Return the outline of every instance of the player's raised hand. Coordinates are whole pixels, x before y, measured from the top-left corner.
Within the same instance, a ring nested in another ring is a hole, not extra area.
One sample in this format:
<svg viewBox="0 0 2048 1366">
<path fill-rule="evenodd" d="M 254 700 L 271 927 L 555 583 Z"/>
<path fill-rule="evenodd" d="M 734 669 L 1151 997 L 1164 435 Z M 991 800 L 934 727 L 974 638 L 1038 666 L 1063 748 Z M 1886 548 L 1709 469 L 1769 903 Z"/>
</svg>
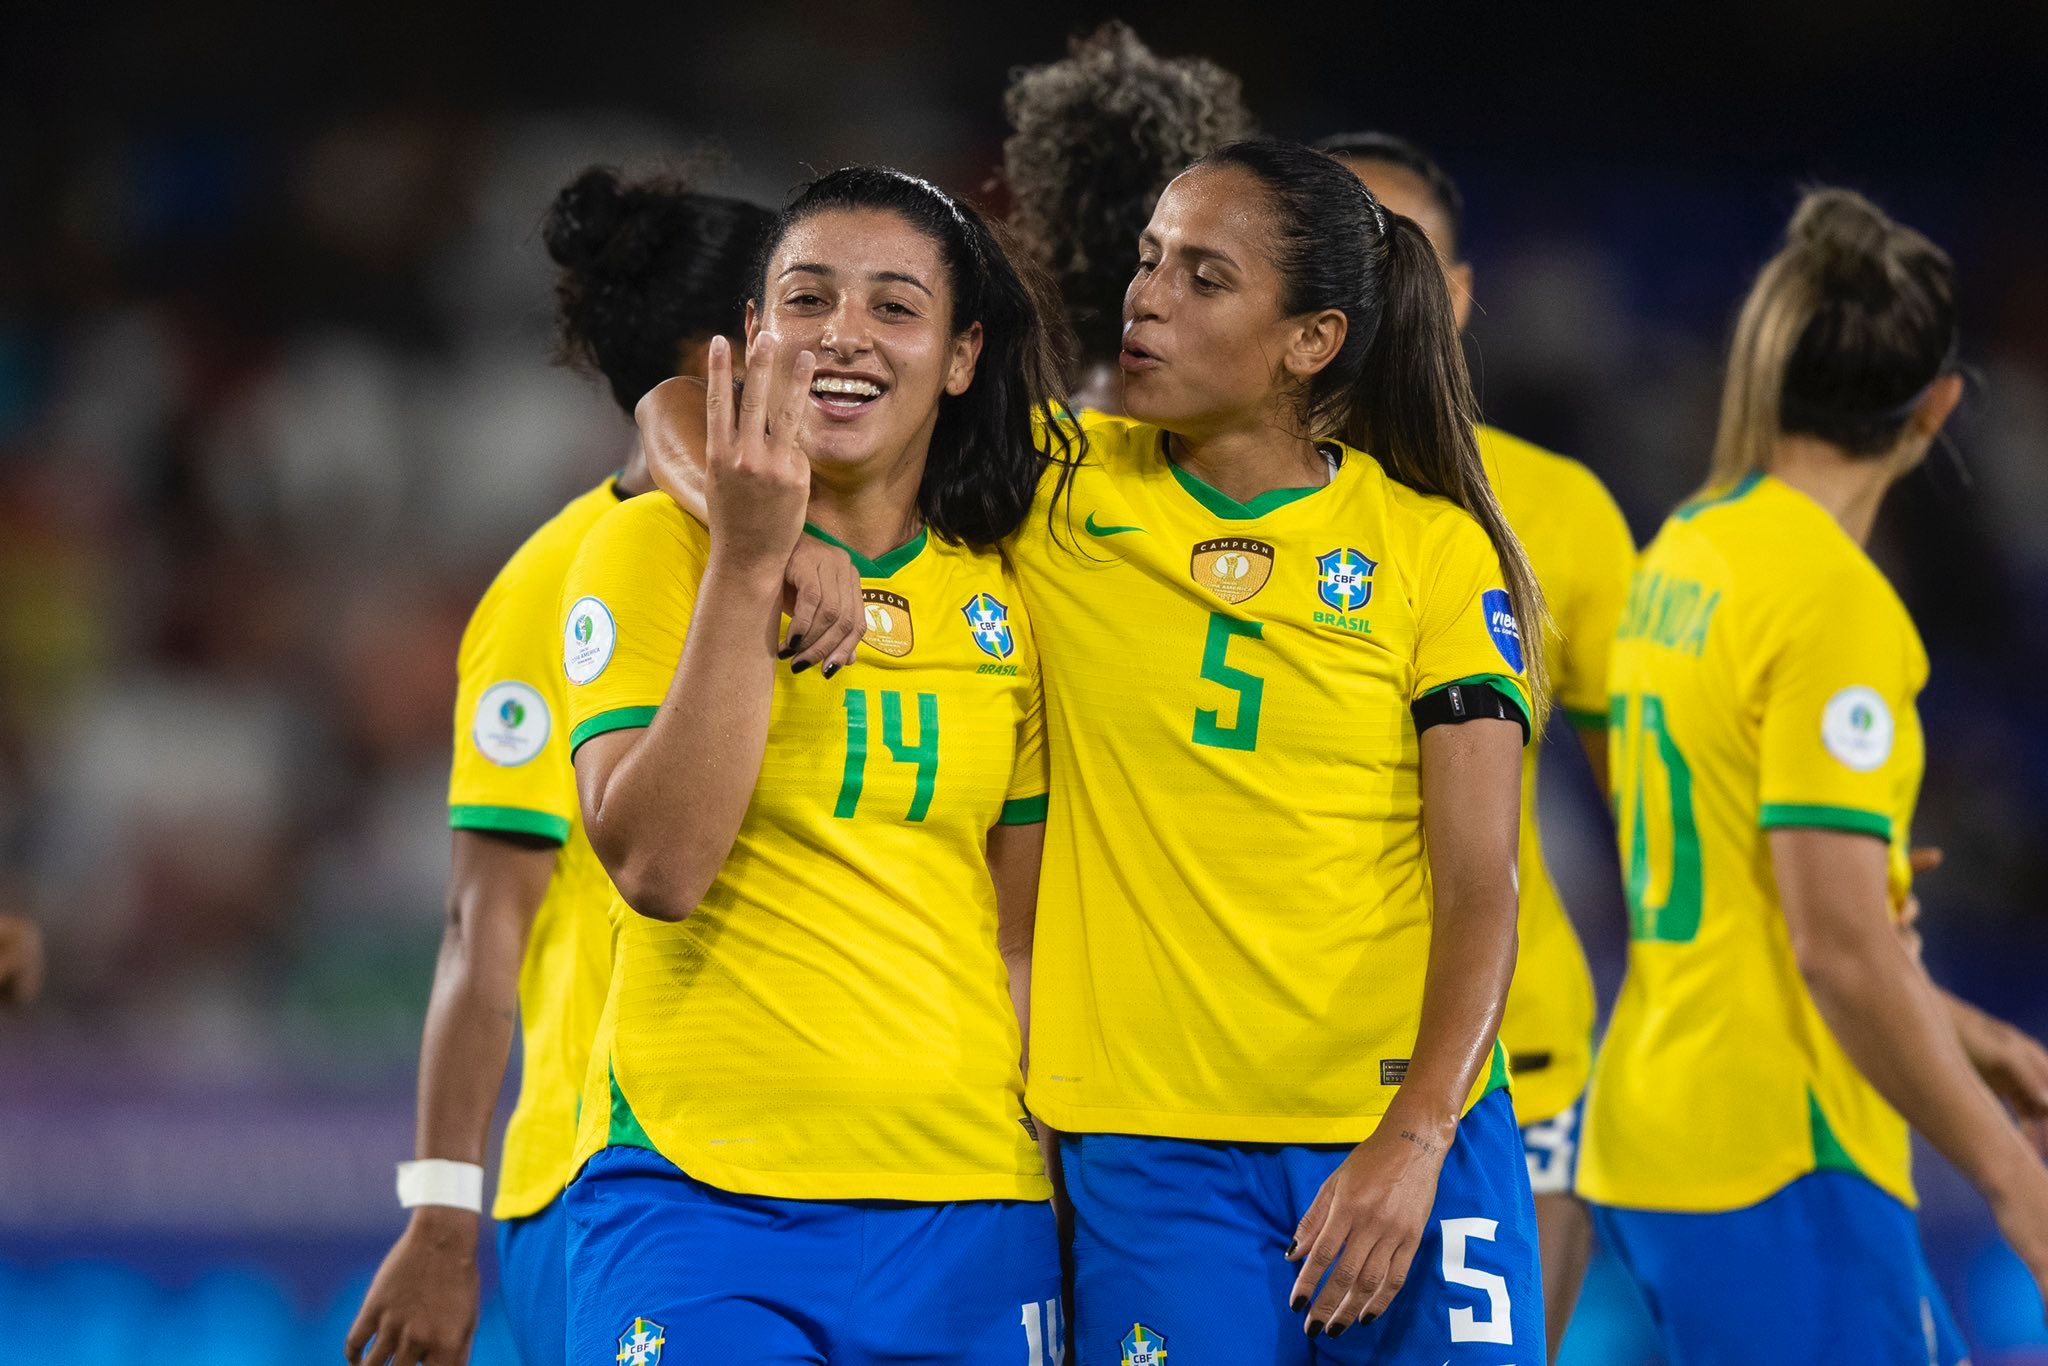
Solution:
<svg viewBox="0 0 2048 1366">
<path fill-rule="evenodd" d="M 1399 1124 L 1384 1121 L 1326 1180 L 1298 1226 L 1287 1258 L 1303 1263 L 1290 1297 L 1290 1308 L 1306 1314 L 1305 1330 L 1310 1337 L 1340 1334 L 1353 1324 L 1382 1313 L 1407 1280 L 1434 1202 L 1446 1150 L 1444 1143 L 1398 1130 Z M 1326 1270 L 1329 1280 L 1316 1292 Z"/>
<path fill-rule="evenodd" d="M 706 391 L 706 510 L 715 556 L 732 555 L 750 563 L 769 563 L 783 572 L 801 532 L 809 496 L 811 468 L 798 439 L 817 359 L 808 349 L 791 354 L 775 335 L 763 330 L 750 348 L 744 388 L 736 405 L 732 394 L 730 344 L 722 337 L 712 339 L 708 349 Z"/>
<path fill-rule="evenodd" d="M 41 932 L 33 921 L 20 916 L 0 915 L 0 1006 L 24 1006 L 32 1004 L 40 995 L 44 974 L 44 961 Z"/>
<path fill-rule="evenodd" d="M 479 1315 L 480 1291 L 476 1252 L 479 1217 L 466 1211 L 421 1206 L 383 1262 L 343 1346 L 350 1366 L 461 1366 L 467 1362 Z"/>
</svg>

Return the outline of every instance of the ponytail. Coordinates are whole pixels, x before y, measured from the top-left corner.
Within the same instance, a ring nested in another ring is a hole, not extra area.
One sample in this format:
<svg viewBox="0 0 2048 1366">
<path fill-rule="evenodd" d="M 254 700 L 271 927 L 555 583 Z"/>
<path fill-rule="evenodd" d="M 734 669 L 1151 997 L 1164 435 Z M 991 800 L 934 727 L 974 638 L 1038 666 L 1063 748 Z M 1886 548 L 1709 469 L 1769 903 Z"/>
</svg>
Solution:
<svg viewBox="0 0 2048 1366">
<path fill-rule="evenodd" d="M 1735 326 L 1707 488 L 1716 490 L 1769 467 L 1776 443 L 1787 434 L 1813 435 L 1857 457 L 1887 453 L 1929 387 L 1955 366 L 1954 268 L 1948 256 L 1921 234 L 1894 221 L 1864 197 L 1846 189 L 1820 188 L 1805 193 L 1788 227 L 1784 244 L 1763 268 L 1743 304 Z"/>
<path fill-rule="evenodd" d="M 1450 296 L 1437 253 L 1422 229 L 1411 219 L 1376 206 L 1375 226 L 1383 220 L 1385 282 L 1378 319 L 1349 392 L 1343 439 L 1354 448 L 1372 453 L 1391 477 L 1418 490 L 1444 497 L 1472 515 L 1486 532 L 1497 553 L 1524 644 L 1527 679 L 1539 726 L 1550 697 L 1544 649 L 1546 611 L 1541 590 L 1521 543 L 1509 525 L 1484 470 L 1475 435 L 1477 412 Z"/>
</svg>

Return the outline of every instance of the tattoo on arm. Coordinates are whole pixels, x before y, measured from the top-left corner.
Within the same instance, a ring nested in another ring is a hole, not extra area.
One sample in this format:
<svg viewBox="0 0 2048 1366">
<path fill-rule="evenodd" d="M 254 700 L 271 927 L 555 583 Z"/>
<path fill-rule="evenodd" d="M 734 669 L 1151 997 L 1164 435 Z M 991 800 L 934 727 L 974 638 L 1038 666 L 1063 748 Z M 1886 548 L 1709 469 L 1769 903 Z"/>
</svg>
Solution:
<svg viewBox="0 0 2048 1366">
<path fill-rule="evenodd" d="M 1421 1148 L 1425 1155 L 1432 1156 L 1437 1152 L 1438 1148 L 1437 1144 L 1411 1131 L 1403 1130 L 1399 1135 L 1402 1139 L 1410 1142 Z"/>
</svg>

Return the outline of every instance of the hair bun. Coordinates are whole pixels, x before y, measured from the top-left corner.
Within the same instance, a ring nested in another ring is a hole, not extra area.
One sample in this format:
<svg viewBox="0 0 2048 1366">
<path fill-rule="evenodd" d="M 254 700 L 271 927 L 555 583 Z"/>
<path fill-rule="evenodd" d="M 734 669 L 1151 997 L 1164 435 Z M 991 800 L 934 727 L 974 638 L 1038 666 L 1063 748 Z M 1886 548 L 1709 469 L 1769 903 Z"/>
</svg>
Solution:
<svg viewBox="0 0 2048 1366">
<path fill-rule="evenodd" d="M 1882 210 L 1859 193 L 1839 187 L 1810 190 L 1802 199 L 1788 228 L 1788 242 L 1806 257 L 1826 293 L 1888 288 L 1891 278 L 1898 227 Z"/>
<path fill-rule="evenodd" d="M 630 232 L 629 222 L 633 206 L 617 172 L 607 167 L 590 167 L 557 195 L 543 223 L 543 239 L 550 256 L 564 269 L 590 273 L 608 265 L 621 235 L 639 236 Z"/>
</svg>

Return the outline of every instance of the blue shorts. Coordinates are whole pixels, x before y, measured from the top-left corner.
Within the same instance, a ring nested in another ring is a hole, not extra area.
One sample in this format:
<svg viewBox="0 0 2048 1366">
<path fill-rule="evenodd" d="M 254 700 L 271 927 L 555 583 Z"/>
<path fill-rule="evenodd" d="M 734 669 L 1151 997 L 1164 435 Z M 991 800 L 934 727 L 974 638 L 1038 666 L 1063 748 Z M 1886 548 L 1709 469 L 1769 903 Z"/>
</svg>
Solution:
<svg viewBox="0 0 2048 1366">
<path fill-rule="evenodd" d="M 1065 1135 L 1061 1141 L 1067 1191 L 1074 1213 L 1075 1337 L 1078 1366 L 1228 1366 L 1366 1362 L 1407 1366 L 1543 1366 L 1545 1331 L 1536 1226 L 1522 1148 L 1507 1091 L 1496 1091 L 1466 1116 L 1445 1161 L 1435 1203 L 1407 1281 L 1378 1320 L 1348 1328 L 1339 1339 L 1306 1337 L 1305 1316 L 1287 1305 L 1300 1265 L 1283 1259 L 1299 1221 L 1351 1145 L 1284 1145 L 1207 1142 L 1129 1135 Z"/>
<path fill-rule="evenodd" d="M 1532 1195 L 1569 1195 L 1574 1193 L 1585 1095 L 1582 1091 L 1572 1105 L 1550 1119 L 1521 1127 L 1520 1132 Z"/>
<path fill-rule="evenodd" d="M 534 1215 L 501 1221 L 497 1224 L 497 1246 L 500 1269 L 501 1298 L 521 1366 L 563 1366 L 567 1349 L 567 1245 L 568 1219 L 565 1195 L 561 1194 Z"/>
<path fill-rule="evenodd" d="M 987 1362 L 1053 1366 L 1061 1339 L 1060 1260 L 1054 1214 L 1047 1202 L 981 1200 L 944 1203 L 794 1200 L 733 1193 L 699 1182 L 653 1151 L 616 1145 L 595 1155 L 568 1189 L 570 1360 L 642 1366 L 743 1362 L 755 1366 L 865 1366 Z"/>
<path fill-rule="evenodd" d="M 1928 1269 L 1911 1209 L 1858 1174 L 1822 1170 L 1794 1181 L 1757 1205 L 1723 1213 L 1679 1213 L 1594 1206 L 1595 1227 L 1640 1289 L 1671 1366 L 1746 1366 L 1758 1362 L 1853 1362 L 1860 1366 L 1957 1366 L 1968 1354 Z"/>
</svg>

